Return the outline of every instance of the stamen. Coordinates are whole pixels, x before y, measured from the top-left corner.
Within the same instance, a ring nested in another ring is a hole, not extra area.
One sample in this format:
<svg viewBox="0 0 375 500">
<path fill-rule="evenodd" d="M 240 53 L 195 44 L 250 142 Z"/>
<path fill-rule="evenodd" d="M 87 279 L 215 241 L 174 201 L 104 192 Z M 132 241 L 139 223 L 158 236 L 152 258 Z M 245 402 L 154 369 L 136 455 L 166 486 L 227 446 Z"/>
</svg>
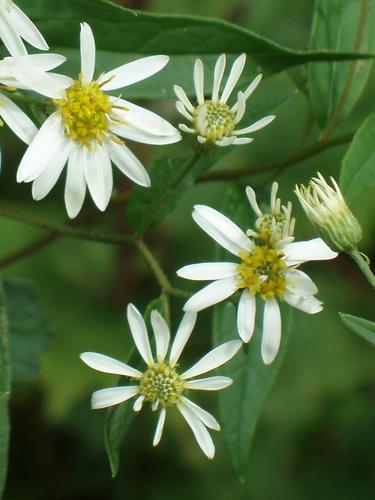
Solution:
<svg viewBox="0 0 375 500">
<path fill-rule="evenodd" d="M 165 406 L 171 406 L 176 404 L 179 400 L 181 395 L 184 391 L 184 385 L 182 380 L 175 368 L 166 363 L 155 363 L 153 366 L 149 367 L 140 380 L 139 388 L 140 394 L 144 396 L 145 401 L 152 403 L 156 408 L 159 402 Z"/>
<path fill-rule="evenodd" d="M 193 113 L 193 122 L 200 136 L 204 137 L 208 141 L 215 142 L 220 141 L 224 138 L 231 136 L 235 126 L 235 113 L 231 111 L 227 104 L 219 102 L 206 101 L 205 103 L 198 106 Z"/>
</svg>

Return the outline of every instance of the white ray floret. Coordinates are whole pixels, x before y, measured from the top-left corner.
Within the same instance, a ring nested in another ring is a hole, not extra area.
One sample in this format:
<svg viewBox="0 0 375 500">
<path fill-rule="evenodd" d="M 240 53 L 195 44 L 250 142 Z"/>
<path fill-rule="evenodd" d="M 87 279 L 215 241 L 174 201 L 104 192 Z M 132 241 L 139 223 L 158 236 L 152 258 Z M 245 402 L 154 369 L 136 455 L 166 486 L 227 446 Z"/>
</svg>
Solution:
<svg viewBox="0 0 375 500">
<path fill-rule="evenodd" d="M 0 0 L 0 37 L 10 54 L 14 56 L 22 55 L 26 55 L 27 53 L 24 43 L 24 40 L 34 47 L 41 50 L 48 50 L 48 45 L 40 32 L 30 19 L 26 15 L 12 0 Z"/>
<path fill-rule="evenodd" d="M 239 91 L 235 102 L 230 106 L 228 102 L 243 71 L 246 60 L 246 55 L 242 54 L 234 61 L 225 85 L 220 96 L 220 90 L 226 64 L 226 57 L 223 53 L 218 59 L 215 66 L 211 97 L 206 99 L 204 95 L 204 68 L 201 60 L 197 58 L 194 68 L 194 81 L 196 96 L 196 103 L 194 104 L 190 101 L 182 87 L 175 85 L 174 90 L 177 97 L 176 108 L 183 117 L 190 122 L 189 126 L 182 124 L 178 125 L 181 131 L 197 135 L 197 140 L 202 144 L 210 142 L 220 146 L 248 144 L 254 140 L 250 137 L 238 137 L 244 135 L 251 134 L 265 127 L 273 121 L 275 116 L 271 115 L 262 118 L 251 125 L 243 128 L 236 127 L 243 117 L 246 109 L 246 102 L 261 81 L 262 75 L 258 75 L 251 83 L 244 92 Z"/>
<path fill-rule="evenodd" d="M 121 98 L 106 94 L 107 91 L 122 88 L 149 77 L 161 70 L 168 63 L 169 57 L 162 55 L 150 56 L 126 64 L 94 79 L 96 53 L 94 37 L 90 27 L 87 23 L 81 23 L 81 72 L 76 80 L 62 75 L 50 75 L 36 69 L 32 72 L 18 65 L 12 69 L 12 75 L 20 81 L 26 83 L 35 91 L 51 99 L 56 110 L 48 117 L 22 159 L 17 172 L 17 182 L 33 182 L 32 195 L 35 200 L 42 200 L 53 188 L 66 164 L 68 165 L 65 189 L 65 204 L 69 217 L 74 218 L 82 208 L 87 188 L 96 206 L 103 211 L 107 208 L 112 192 L 113 178 L 111 162 L 117 166 L 120 171 L 134 182 L 147 188 L 150 184 L 150 179 L 144 167 L 125 144 L 124 139 L 150 144 L 170 144 L 181 140 L 180 132 L 165 120 L 154 113 Z"/>
<path fill-rule="evenodd" d="M 243 343 L 239 340 L 229 341 L 215 348 L 203 357 L 188 370 L 180 372 L 177 363 L 195 325 L 197 315 L 194 311 L 185 313 L 173 341 L 170 346 L 170 331 L 168 325 L 158 311 L 153 310 L 151 314 L 151 323 L 155 339 L 156 351 L 155 356 L 152 352 L 144 319 L 134 305 L 128 304 L 127 317 L 133 339 L 139 353 L 145 365 L 144 371 L 132 367 L 120 361 L 98 353 L 88 352 L 81 354 L 81 359 L 90 367 L 99 371 L 129 377 L 130 385 L 113 387 L 94 392 L 92 398 L 92 409 L 99 409 L 119 404 L 135 397 L 133 408 L 135 412 L 139 412 L 145 403 L 150 403 L 153 411 L 160 411 L 153 441 L 154 446 L 160 443 L 168 409 L 176 406 L 194 433 L 199 445 L 208 458 L 213 458 L 215 451 L 213 441 L 207 429 L 220 430 L 220 426 L 214 417 L 187 397 L 188 391 L 215 391 L 223 389 L 231 385 L 232 381 L 229 377 L 219 376 L 196 378 L 225 364 L 237 353 Z"/>
<path fill-rule="evenodd" d="M 188 279 L 212 282 L 196 293 L 184 305 L 184 311 L 197 312 L 222 301 L 235 294 L 240 294 L 237 315 L 237 326 L 239 335 L 244 342 L 249 342 L 254 332 L 256 311 L 256 296 L 261 297 L 264 301 L 263 327 L 261 353 L 264 364 L 270 364 L 275 359 L 280 345 L 281 335 L 281 318 L 278 300 L 285 301 L 290 305 L 307 313 L 314 314 L 322 310 L 322 303 L 313 296 L 317 293 L 317 287 L 308 276 L 296 267 L 306 261 L 334 259 L 337 255 L 319 238 L 307 241 L 294 242 L 293 232 L 294 220 L 291 216 L 291 205 L 282 208 L 280 200 L 276 198 L 277 185 L 273 184 L 271 192 L 271 213 L 263 213 L 257 204 L 254 192 L 249 186 L 246 191 L 250 202 L 257 216 L 256 231 L 250 230 L 246 233 L 233 222 L 215 209 L 202 205 L 194 206 L 193 218 L 202 229 L 221 246 L 238 258 L 233 262 L 203 263 L 188 265 L 177 271 L 178 276 Z"/>
</svg>

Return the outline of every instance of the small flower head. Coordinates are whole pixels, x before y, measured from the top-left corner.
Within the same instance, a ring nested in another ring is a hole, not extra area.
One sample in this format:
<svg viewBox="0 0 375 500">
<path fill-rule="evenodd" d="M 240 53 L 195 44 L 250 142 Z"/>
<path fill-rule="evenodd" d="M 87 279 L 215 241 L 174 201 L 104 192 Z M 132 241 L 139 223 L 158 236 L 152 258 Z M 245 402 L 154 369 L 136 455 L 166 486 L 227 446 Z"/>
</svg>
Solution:
<svg viewBox="0 0 375 500">
<path fill-rule="evenodd" d="M 176 108 L 190 123 L 189 127 L 181 123 L 179 127 L 183 131 L 189 133 L 196 134 L 200 143 L 213 143 L 219 146 L 246 144 L 254 140 L 249 137 L 243 138 L 239 136 L 254 132 L 266 126 L 273 120 L 276 116 L 266 116 L 248 127 L 241 129 L 236 128 L 246 111 L 246 102 L 260 82 L 262 75 L 257 76 L 244 92 L 238 92 L 236 102 L 230 106 L 228 101 L 242 73 L 246 60 L 246 54 L 240 55 L 234 62 L 221 95 L 220 90 L 226 64 L 226 56 L 222 54 L 215 65 L 213 87 L 211 97 L 207 100 L 204 95 L 204 70 L 202 61 L 197 58 L 194 68 L 194 80 L 196 95 L 196 102 L 193 106 L 182 87 L 175 85 L 174 90 L 177 97 Z"/>
<path fill-rule="evenodd" d="M 326 181 L 322 175 L 318 172 L 318 177 L 312 178 L 308 186 L 296 186 L 295 192 L 309 220 L 313 223 L 323 240 L 334 250 L 341 252 L 349 252 L 355 248 L 361 239 L 362 235 L 362 230 L 359 223 L 347 205 L 335 180 L 331 176 L 332 188 Z"/>
<path fill-rule="evenodd" d="M 149 403 L 153 411 L 160 411 L 153 443 L 155 447 L 160 441 L 168 408 L 176 407 L 191 428 L 199 445 L 208 458 L 213 458 L 215 450 L 213 442 L 207 428 L 218 431 L 220 427 L 215 418 L 188 398 L 188 392 L 196 390 L 219 390 L 229 386 L 232 382 L 231 378 L 220 376 L 193 379 L 222 365 L 231 359 L 241 347 L 241 341 L 235 340 L 227 342 L 212 350 L 186 371 L 180 371 L 179 359 L 196 322 L 196 313 L 186 313 L 183 318 L 170 348 L 170 330 L 163 317 L 155 309 L 151 314 L 151 324 L 155 336 L 156 356 L 152 353 L 145 323 L 138 310 L 131 303 L 127 309 L 127 316 L 131 332 L 136 346 L 145 364 L 144 369 L 137 369 L 102 354 L 88 352 L 81 354 L 81 359 L 90 367 L 103 372 L 121 375 L 129 378 L 131 385 L 115 387 L 94 392 L 92 399 L 92 409 L 98 409 L 108 407 L 122 403 L 136 396 L 133 407 L 134 411 L 139 412 L 145 403 Z"/>
</svg>

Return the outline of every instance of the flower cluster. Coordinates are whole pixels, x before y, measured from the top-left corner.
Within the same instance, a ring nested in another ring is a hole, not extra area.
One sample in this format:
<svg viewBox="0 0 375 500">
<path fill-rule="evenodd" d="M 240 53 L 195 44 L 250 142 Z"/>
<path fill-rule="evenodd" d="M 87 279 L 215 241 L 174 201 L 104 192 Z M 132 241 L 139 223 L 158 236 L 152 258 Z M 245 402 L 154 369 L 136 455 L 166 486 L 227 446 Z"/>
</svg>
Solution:
<svg viewBox="0 0 375 500">
<path fill-rule="evenodd" d="M 92 397 L 92 409 L 100 409 L 123 403 L 134 397 L 133 411 L 139 412 L 148 402 L 158 418 L 153 445 L 160 443 L 167 412 L 176 407 L 190 427 L 199 445 L 207 457 L 213 458 L 215 450 L 209 429 L 218 431 L 220 426 L 216 418 L 188 398 L 190 391 L 216 391 L 227 387 L 234 381 L 224 376 L 198 377 L 221 366 L 232 359 L 244 343 L 248 343 L 253 336 L 257 309 L 263 309 L 261 355 L 265 364 L 273 363 L 279 349 L 282 329 L 279 303 L 284 302 L 309 314 L 320 312 L 323 304 L 316 298 L 317 286 L 299 267 L 304 261 L 333 259 L 337 254 L 320 238 L 298 242 L 294 241 L 295 220 L 292 216 L 292 204 L 283 205 L 277 196 L 278 186 L 274 181 L 271 190 L 270 204 L 265 211 L 259 207 L 254 190 L 248 186 L 245 194 L 255 214 L 254 227 L 242 229 L 220 212 L 206 205 L 195 205 L 192 216 L 196 223 L 225 250 L 234 256 L 231 261 L 191 264 L 177 271 L 178 276 L 188 279 L 212 282 L 189 298 L 184 307 L 185 313 L 172 343 L 169 325 L 156 309 L 151 312 L 151 322 L 156 348 L 153 354 L 145 321 L 133 304 L 127 307 L 127 317 L 132 337 L 141 358 L 141 364 L 133 367 L 103 354 L 88 351 L 81 355 L 82 361 L 95 370 L 121 376 L 120 385 L 96 391 Z M 81 72 L 73 78 L 53 71 L 66 60 L 62 55 L 48 53 L 28 55 L 24 41 L 41 50 L 49 49 L 46 41 L 31 21 L 11 0 L 0 0 L 0 36 L 11 55 L 0 60 L 0 118 L 29 146 L 21 159 L 17 172 L 17 182 L 32 183 L 33 200 L 41 200 L 52 190 L 66 166 L 65 205 L 70 218 L 76 217 L 82 209 L 87 189 L 96 205 L 103 212 L 109 204 L 113 188 L 112 163 L 133 182 L 144 187 L 150 187 L 150 178 L 144 166 L 128 147 L 126 141 L 155 145 L 169 145 L 181 140 L 181 133 L 164 118 L 113 93 L 155 75 L 169 63 L 168 55 L 154 55 L 136 60 L 100 74 L 96 73 L 96 45 L 91 27 L 83 21 L 80 33 Z M 212 86 L 208 93 L 202 60 L 197 59 L 194 68 L 194 82 L 196 98 L 193 102 L 181 86 L 174 85 L 177 111 L 190 123 L 178 125 L 180 130 L 197 136 L 198 147 L 240 145 L 254 141 L 249 135 L 273 122 L 275 115 L 266 116 L 243 128 L 237 126 L 246 114 L 247 101 L 260 83 L 262 75 L 258 75 L 243 91 L 237 89 L 247 59 L 245 53 L 236 58 L 223 85 L 227 57 L 223 53 L 215 64 Z M 297 194 L 307 214 L 334 250 L 346 249 L 360 238 L 360 227 L 347 207 L 335 182 L 333 190 L 320 175 L 309 187 L 297 189 Z M 237 328 L 240 339 L 231 340 L 213 349 L 187 370 L 180 370 L 180 356 L 194 328 L 198 312 L 233 296 L 238 298 Z M 47 98 L 46 118 L 39 130 L 28 116 L 9 98 L 17 89 L 33 91 Z"/>
</svg>

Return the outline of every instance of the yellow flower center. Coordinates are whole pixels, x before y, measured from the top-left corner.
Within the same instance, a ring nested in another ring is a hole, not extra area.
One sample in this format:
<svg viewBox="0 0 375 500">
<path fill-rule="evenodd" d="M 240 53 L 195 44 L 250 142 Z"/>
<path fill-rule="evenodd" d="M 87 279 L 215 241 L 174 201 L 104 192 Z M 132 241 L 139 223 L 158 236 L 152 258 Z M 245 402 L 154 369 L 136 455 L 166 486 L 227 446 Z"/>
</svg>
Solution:
<svg viewBox="0 0 375 500">
<path fill-rule="evenodd" d="M 269 243 L 272 236 L 278 235 L 278 239 L 282 239 L 284 232 L 284 227 L 288 222 L 284 214 L 280 212 L 275 214 L 264 214 L 256 220 L 256 227 L 259 232 L 259 238 L 265 243 Z"/>
<path fill-rule="evenodd" d="M 207 138 L 210 141 L 215 141 L 223 139 L 223 138 L 231 135 L 235 125 L 235 114 L 232 112 L 227 104 L 218 102 L 206 101 L 205 103 L 197 107 L 194 113 L 194 124 L 200 135 Z"/>
<path fill-rule="evenodd" d="M 241 262 L 238 267 L 238 271 L 242 279 L 238 286 L 239 290 L 247 288 L 252 295 L 259 294 L 264 300 L 268 298 L 277 297 L 283 299 L 287 282 L 284 273 L 287 267 L 283 257 L 283 253 L 265 245 L 259 246 L 255 245 L 254 250 L 250 255 L 245 252 L 240 254 Z"/>
<path fill-rule="evenodd" d="M 149 367 L 140 380 L 139 388 L 140 394 L 145 395 L 145 400 L 152 403 L 158 400 L 165 406 L 171 406 L 176 404 L 184 390 L 184 385 L 182 380 L 175 369 L 166 363 L 156 363 L 151 367 Z"/>
<path fill-rule="evenodd" d="M 105 137 L 108 133 L 109 125 L 108 117 L 112 110 L 112 105 L 108 96 L 101 90 L 100 86 L 97 82 L 83 83 L 81 74 L 79 78 L 74 84 L 65 91 L 65 95 L 63 99 L 56 99 L 52 101 L 57 107 L 62 116 L 65 126 L 65 130 L 68 137 L 86 147 L 91 148 L 93 142 L 103 143 Z"/>
</svg>

